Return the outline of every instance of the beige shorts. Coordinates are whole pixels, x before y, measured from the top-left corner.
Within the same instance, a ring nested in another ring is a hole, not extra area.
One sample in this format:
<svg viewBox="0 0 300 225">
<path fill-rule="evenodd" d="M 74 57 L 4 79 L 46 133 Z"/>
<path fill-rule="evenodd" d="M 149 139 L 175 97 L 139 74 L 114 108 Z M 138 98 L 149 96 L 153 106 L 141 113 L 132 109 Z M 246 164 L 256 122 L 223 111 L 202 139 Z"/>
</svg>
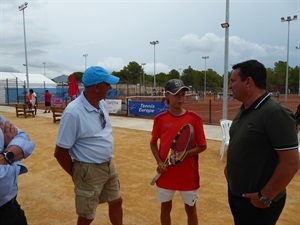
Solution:
<svg viewBox="0 0 300 225">
<path fill-rule="evenodd" d="M 185 191 L 178 191 L 184 203 L 190 206 L 194 206 L 198 197 L 198 188 L 197 190 Z M 170 190 L 157 187 L 157 201 L 160 203 L 167 202 L 173 199 L 175 192 L 174 190 Z"/>
<path fill-rule="evenodd" d="M 118 177 L 118 175 L 115 170 L 114 164 L 110 162 L 99 164 L 94 164 L 79 162 L 74 159 L 73 166 L 73 180 L 75 187 L 75 196 L 76 212 L 78 216 L 84 217 L 88 219 L 92 219 L 95 217 L 96 211 L 98 204 L 112 201 L 120 198 L 120 187 Z"/>
</svg>

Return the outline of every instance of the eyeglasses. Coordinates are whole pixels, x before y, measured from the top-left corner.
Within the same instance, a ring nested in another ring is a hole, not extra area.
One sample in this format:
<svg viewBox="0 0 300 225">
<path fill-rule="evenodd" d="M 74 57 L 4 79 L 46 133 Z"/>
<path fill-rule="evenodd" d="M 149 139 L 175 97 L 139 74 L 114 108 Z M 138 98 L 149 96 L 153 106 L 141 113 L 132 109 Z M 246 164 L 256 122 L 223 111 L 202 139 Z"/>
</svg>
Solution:
<svg viewBox="0 0 300 225">
<path fill-rule="evenodd" d="M 101 108 L 100 107 L 98 111 L 100 115 L 100 119 L 102 127 L 104 130 L 106 123 L 106 119 L 104 114 Z"/>
</svg>

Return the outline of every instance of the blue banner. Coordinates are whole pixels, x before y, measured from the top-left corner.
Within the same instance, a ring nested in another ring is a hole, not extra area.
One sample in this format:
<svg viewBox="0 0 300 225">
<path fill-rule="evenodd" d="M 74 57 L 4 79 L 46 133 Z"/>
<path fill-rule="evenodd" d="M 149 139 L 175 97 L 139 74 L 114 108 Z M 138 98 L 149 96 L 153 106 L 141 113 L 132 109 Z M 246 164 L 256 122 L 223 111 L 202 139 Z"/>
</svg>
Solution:
<svg viewBox="0 0 300 225">
<path fill-rule="evenodd" d="M 150 116 L 155 116 L 160 113 L 167 110 L 168 108 L 165 104 L 164 102 L 145 102 L 133 101 L 129 101 L 129 114 L 133 115 Z"/>
</svg>

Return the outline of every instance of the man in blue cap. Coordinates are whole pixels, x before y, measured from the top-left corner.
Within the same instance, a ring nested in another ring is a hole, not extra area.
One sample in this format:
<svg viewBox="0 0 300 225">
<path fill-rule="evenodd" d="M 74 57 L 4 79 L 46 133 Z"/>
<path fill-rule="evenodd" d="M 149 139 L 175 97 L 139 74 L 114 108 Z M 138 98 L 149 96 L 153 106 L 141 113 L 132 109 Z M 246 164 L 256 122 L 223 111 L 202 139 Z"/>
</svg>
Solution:
<svg viewBox="0 0 300 225">
<path fill-rule="evenodd" d="M 91 224 L 96 214 L 96 209 L 99 204 L 107 202 L 109 207 L 109 216 L 110 220 L 113 225 L 122 225 L 123 218 L 122 201 L 119 184 L 118 176 L 113 163 L 113 150 L 114 142 L 112 134 L 112 127 L 107 106 L 104 100 L 112 87 L 110 86 L 119 82 L 119 78 L 108 73 L 104 68 L 98 66 L 94 66 L 87 69 L 83 75 L 82 82 L 84 86 L 84 90 L 78 98 L 68 104 L 62 116 L 58 133 L 54 155 L 61 166 L 72 178 L 75 186 L 75 194 L 76 212 L 78 216 L 77 225 L 84 225 Z"/>
</svg>

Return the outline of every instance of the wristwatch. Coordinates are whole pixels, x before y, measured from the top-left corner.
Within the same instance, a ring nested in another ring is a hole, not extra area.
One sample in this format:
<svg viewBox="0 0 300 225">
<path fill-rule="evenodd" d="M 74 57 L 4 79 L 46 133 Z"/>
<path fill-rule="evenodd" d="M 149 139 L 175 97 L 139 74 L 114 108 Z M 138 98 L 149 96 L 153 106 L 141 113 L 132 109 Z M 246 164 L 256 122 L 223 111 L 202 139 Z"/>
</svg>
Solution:
<svg viewBox="0 0 300 225">
<path fill-rule="evenodd" d="M 5 151 L 1 153 L 3 154 L 6 161 L 10 164 L 12 164 L 15 160 L 15 154 L 13 152 L 9 151 Z"/>
<path fill-rule="evenodd" d="M 270 207 L 270 206 L 272 202 L 272 200 L 265 196 L 264 197 L 260 191 L 258 193 L 258 197 L 261 203 L 265 205 L 266 206 Z"/>
</svg>

